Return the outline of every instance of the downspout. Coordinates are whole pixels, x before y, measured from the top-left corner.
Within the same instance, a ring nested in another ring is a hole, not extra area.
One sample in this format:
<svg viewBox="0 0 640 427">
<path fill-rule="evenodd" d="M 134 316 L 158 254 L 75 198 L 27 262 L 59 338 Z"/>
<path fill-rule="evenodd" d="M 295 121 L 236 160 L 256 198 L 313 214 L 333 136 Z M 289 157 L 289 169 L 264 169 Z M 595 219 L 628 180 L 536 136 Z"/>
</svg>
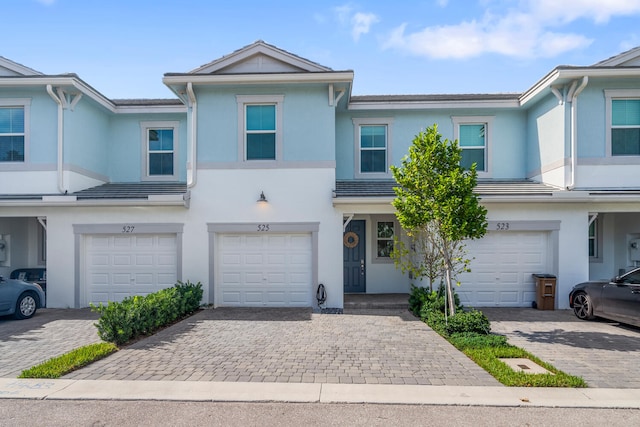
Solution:
<svg viewBox="0 0 640 427">
<path fill-rule="evenodd" d="M 46 89 L 51 98 L 58 104 L 58 121 L 57 144 L 57 182 L 59 193 L 65 193 L 64 183 L 63 160 L 64 147 L 63 134 L 63 123 L 64 99 L 57 96 L 53 91 L 52 85 L 47 84 Z"/>
<path fill-rule="evenodd" d="M 190 166 L 187 170 L 187 187 L 191 188 L 196 185 L 197 177 L 197 113 L 197 100 L 192 86 L 192 82 L 188 82 L 186 88 L 188 99 L 188 105 L 191 110 L 190 132 L 188 138 L 188 143 L 191 149 L 189 161 Z M 189 169 L 191 172 L 189 175 Z"/>
<path fill-rule="evenodd" d="M 577 162 L 577 104 L 579 95 L 588 83 L 588 76 L 584 76 L 580 85 L 575 91 L 576 92 L 570 91 L 571 112 L 571 173 L 570 182 L 566 189 L 571 190 L 575 187 L 575 182 Z M 571 88 L 575 87 L 575 85 Z"/>
</svg>

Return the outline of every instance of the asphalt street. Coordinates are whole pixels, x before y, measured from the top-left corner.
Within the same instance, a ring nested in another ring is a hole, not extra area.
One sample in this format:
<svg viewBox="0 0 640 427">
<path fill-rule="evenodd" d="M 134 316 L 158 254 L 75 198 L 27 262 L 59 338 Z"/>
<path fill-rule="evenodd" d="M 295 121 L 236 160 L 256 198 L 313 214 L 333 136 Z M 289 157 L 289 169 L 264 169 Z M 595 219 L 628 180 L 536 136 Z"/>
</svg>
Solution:
<svg viewBox="0 0 640 427">
<path fill-rule="evenodd" d="M 582 427 L 607 425 L 608 427 L 640 425 L 640 410 L 619 409 L 562 408 L 490 407 L 411 405 L 259 403 L 171 402 L 145 401 L 67 401 L 45 400 L 17 400 L 5 399 L 0 407 L 0 425 L 88 426 L 302 426 L 474 426 L 510 427 L 521 426 L 545 426 Z"/>
</svg>

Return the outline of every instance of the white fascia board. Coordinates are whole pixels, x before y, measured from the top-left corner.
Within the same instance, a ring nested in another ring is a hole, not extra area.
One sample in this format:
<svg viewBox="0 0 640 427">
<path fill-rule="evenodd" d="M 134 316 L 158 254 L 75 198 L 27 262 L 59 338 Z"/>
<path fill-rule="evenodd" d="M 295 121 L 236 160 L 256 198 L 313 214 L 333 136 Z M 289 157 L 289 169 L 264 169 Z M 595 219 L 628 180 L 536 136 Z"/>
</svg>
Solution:
<svg viewBox="0 0 640 427">
<path fill-rule="evenodd" d="M 12 200 L 0 201 L 0 207 L 92 207 L 124 207 L 137 206 L 141 207 L 148 206 L 182 206 L 188 209 L 189 205 L 188 201 L 181 197 L 169 200 L 155 199 L 132 199 L 120 200 L 116 199 L 102 200 L 97 199 L 76 201 L 74 196 L 70 196 L 75 200 L 62 200 L 33 200 Z M 53 197 L 63 197 L 65 196 L 51 196 Z"/>
<path fill-rule="evenodd" d="M 359 205 L 367 204 L 372 205 L 390 205 L 395 198 L 396 197 L 339 197 L 333 199 L 333 206 L 354 204 Z"/>
<path fill-rule="evenodd" d="M 518 108 L 521 104 L 516 100 L 509 100 L 487 101 L 479 100 L 477 101 L 469 100 L 463 101 L 428 101 L 426 102 L 416 101 L 375 102 L 359 102 L 354 104 L 350 103 L 347 109 L 352 111 L 361 110 L 399 110 L 418 109 L 422 110 L 427 109 L 457 109 L 480 108 Z"/>
<path fill-rule="evenodd" d="M 588 68 L 556 69 L 539 81 L 527 91 L 523 93 L 520 99 L 520 104 L 524 105 L 545 90 L 550 90 L 551 85 L 560 80 L 572 80 L 582 78 L 586 76 L 591 78 L 616 77 L 640 77 L 640 67 L 619 68 L 597 67 L 590 67 Z"/>
<path fill-rule="evenodd" d="M 115 106 L 111 101 L 95 90 L 74 77 L 68 77 L 64 76 L 56 77 L 45 77 L 16 78 L 4 79 L 0 78 L 0 87 L 15 87 L 38 86 L 45 86 L 50 85 L 60 87 L 72 87 L 96 101 L 100 105 L 112 112 L 115 112 Z"/>
<path fill-rule="evenodd" d="M 241 74 L 207 75 L 191 75 L 165 76 L 162 82 L 166 85 L 186 85 L 189 81 L 194 85 L 215 85 L 238 84 L 261 84 L 284 83 L 352 83 L 354 75 L 353 72 L 314 72 L 312 73 L 285 73 L 263 74 Z"/>
<path fill-rule="evenodd" d="M 183 114 L 187 112 L 187 107 L 184 105 L 180 106 L 172 105 L 149 105 L 147 106 L 141 105 L 137 106 L 119 106 L 115 107 L 115 114 L 133 114 L 156 113 L 183 113 Z"/>
</svg>

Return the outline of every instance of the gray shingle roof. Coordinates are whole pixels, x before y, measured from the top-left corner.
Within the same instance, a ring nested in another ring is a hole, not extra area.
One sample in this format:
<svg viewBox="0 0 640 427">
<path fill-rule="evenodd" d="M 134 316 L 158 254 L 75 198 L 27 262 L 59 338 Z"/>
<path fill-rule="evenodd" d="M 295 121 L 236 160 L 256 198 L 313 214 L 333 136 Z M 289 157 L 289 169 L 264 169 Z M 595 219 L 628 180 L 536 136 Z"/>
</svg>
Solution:
<svg viewBox="0 0 640 427">
<path fill-rule="evenodd" d="M 507 196 L 534 195 L 549 195 L 558 190 L 554 187 L 528 180 L 479 180 L 474 192 L 481 196 L 503 195 Z M 337 198 L 344 197 L 396 197 L 393 189 L 398 184 L 393 180 L 337 180 L 335 192 Z"/>
<path fill-rule="evenodd" d="M 446 101 L 473 101 L 518 100 L 521 94 L 517 93 L 499 93 L 495 94 L 418 94 L 396 95 L 355 95 L 350 97 L 350 102 L 354 103 L 363 102 L 423 102 Z"/>
<path fill-rule="evenodd" d="M 76 192 L 70 195 L 76 196 L 77 200 L 98 199 L 143 199 L 147 198 L 151 195 L 170 195 L 183 194 L 187 192 L 187 187 L 185 183 L 109 183 Z"/>
</svg>

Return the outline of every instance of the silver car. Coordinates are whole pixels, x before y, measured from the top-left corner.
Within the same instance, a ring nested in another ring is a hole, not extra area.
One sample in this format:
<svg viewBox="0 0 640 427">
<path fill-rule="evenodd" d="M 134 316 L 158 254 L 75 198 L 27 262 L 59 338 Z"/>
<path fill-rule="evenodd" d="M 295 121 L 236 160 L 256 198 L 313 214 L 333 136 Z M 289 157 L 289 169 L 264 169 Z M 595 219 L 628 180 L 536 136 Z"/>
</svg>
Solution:
<svg viewBox="0 0 640 427">
<path fill-rule="evenodd" d="M 609 281 L 589 281 L 574 286 L 569 295 L 570 306 L 578 318 L 585 320 L 592 319 L 596 316 L 640 327 L 640 268 L 636 268 L 620 276 L 615 277 Z"/>
<path fill-rule="evenodd" d="M 12 315 L 17 319 L 26 319 L 31 317 L 36 313 L 37 309 L 45 307 L 45 294 L 42 288 L 38 284 L 25 282 L 21 280 L 13 279 L 5 279 L 0 275 L 0 316 L 8 315 Z"/>
</svg>

